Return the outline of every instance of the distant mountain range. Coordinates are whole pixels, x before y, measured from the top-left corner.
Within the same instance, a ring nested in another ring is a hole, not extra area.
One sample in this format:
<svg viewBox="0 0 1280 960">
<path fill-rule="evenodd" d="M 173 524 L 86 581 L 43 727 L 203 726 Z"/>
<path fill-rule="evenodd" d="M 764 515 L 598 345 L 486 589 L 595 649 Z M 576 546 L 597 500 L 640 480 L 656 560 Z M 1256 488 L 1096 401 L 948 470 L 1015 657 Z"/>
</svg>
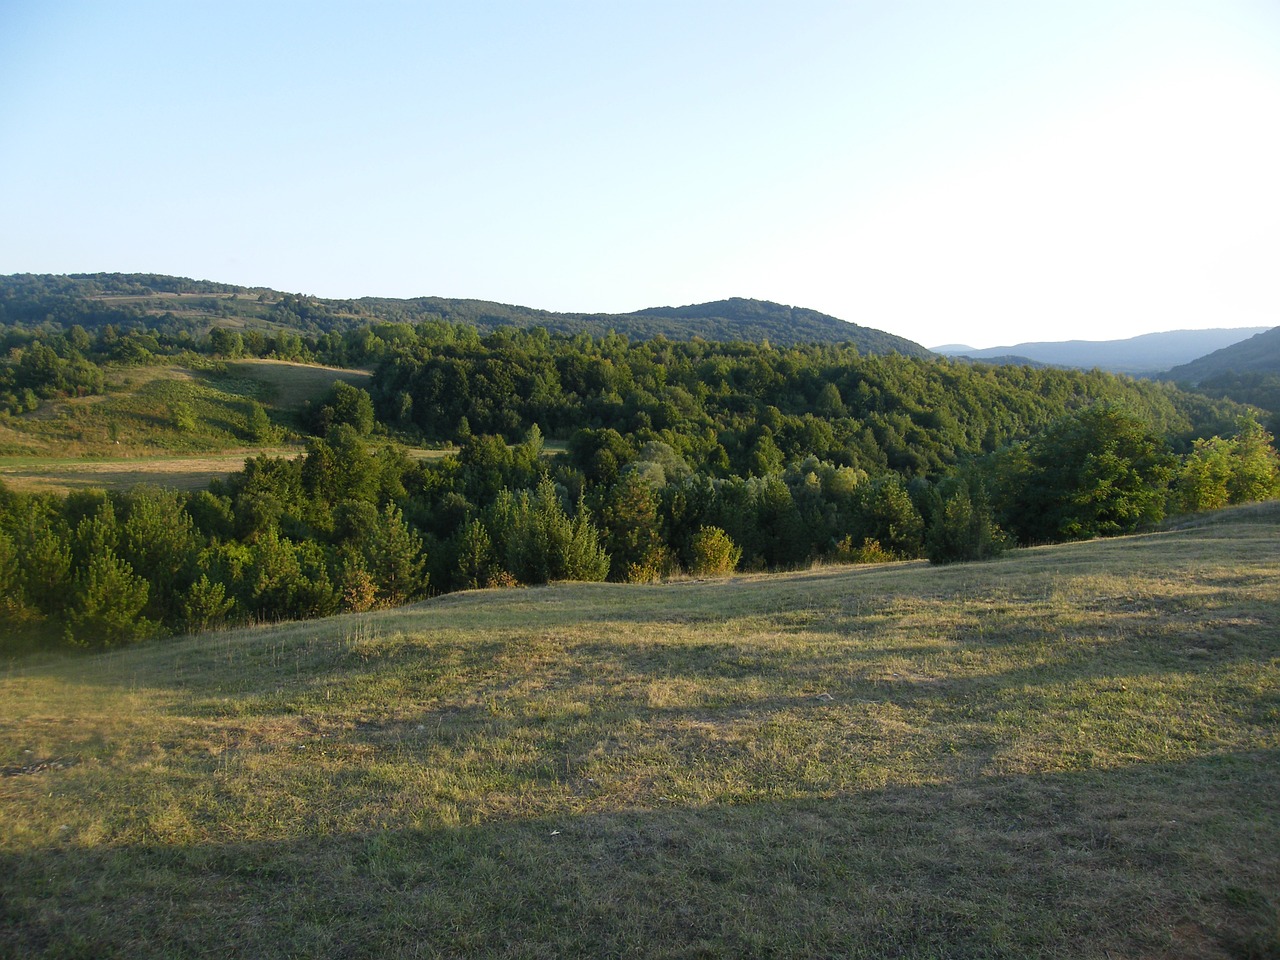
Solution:
<svg viewBox="0 0 1280 960">
<path fill-rule="evenodd" d="M 933 353 L 998 363 L 1015 363 L 1026 359 L 1041 364 L 1089 369 L 1094 368 L 1135 375 L 1154 375 L 1197 359 L 1266 331 L 1267 327 L 1249 327 L 1203 330 L 1182 330 L 1149 334 L 1121 340 L 1097 341 L 1074 340 L 1061 342 L 1034 342 L 976 350 L 967 346 L 955 344 L 933 347 Z"/>
</svg>

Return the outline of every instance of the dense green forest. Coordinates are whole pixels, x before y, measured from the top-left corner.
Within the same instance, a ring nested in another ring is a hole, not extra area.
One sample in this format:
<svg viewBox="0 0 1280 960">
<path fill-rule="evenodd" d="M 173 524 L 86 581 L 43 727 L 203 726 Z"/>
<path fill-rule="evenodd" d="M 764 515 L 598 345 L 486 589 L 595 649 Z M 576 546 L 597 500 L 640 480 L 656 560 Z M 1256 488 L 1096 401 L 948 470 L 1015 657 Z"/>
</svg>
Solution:
<svg viewBox="0 0 1280 960">
<path fill-rule="evenodd" d="M 926 557 L 936 562 L 981 559 L 1012 545 L 1126 533 L 1167 515 L 1276 496 L 1280 477 L 1271 436 L 1245 408 L 1159 383 L 1090 372 L 992 366 L 862 352 L 850 345 L 685 342 L 502 328 L 485 335 L 471 325 L 435 321 L 374 324 L 316 335 L 218 327 L 206 334 L 149 328 L 16 326 L 4 330 L 0 388 L 7 418 L 28 417 L 48 398 L 95 392 L 113 368 L 183 362 L 209 371 L 248 355 L 372 368 L 368 389 L 337 380 L 325 399 L 300 411 L 295 426 L 312 437 L 300 457 L 255 456 L 228 479 L 191 493 L 148 488 L 53 495 L 0 490 L 0 592 L 6 636 L 14 644 L 63 642 L 95 647 L 232 622 L 309 617 L 411 601 L 441 591 L 567 579 L 645 581 L 671 576 Z M 447 445 L 448 456 L 416 461 L 404 444 Z"/>
</svg>

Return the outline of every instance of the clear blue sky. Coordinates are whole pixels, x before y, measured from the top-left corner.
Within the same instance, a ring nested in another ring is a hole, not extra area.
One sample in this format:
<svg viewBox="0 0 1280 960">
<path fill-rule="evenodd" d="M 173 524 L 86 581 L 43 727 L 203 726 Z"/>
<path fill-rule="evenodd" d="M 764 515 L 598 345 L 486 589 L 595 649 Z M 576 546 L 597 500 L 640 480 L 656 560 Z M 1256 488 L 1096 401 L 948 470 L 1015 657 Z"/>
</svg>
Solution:
<svg viewBox="0 0 1280 960">
<path fill-rule="evenodd" d="M 333 297 L 434 295 L 481 298 L 557 310 L 610 312 L 742 296 L 805 306 L 932 345 L 962 341 L 978 347 L 1042 339 L 1109 339 L 1174 328 L 1280 325 L 1280 4 L 1277 0 L 752 2 L 314 2 L 9 2 L 0 4 L 0 273 L 111 271 L 168 273 Z"/>
</svg>

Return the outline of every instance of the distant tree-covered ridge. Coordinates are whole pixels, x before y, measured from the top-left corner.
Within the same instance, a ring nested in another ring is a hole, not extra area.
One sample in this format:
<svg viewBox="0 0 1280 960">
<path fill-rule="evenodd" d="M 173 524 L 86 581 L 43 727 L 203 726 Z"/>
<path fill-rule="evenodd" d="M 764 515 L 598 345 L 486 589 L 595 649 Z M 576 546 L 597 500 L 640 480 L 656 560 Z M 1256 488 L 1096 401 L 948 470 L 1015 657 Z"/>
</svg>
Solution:
<svg viewBox="0 0 1280 960">
<path fill-rule="evenodd" d="M 1280 376 L 1280 325 L 1247 339 L 1215 351 L 1192 362 L 1175 367 L 1168 371 L 1166 377 L 1177 382 L 1190 383 L 1200 383 L 1212 378 L 1233 374 L 1258 374 Z"/>
<path fill-rule="evenodd" d="M 1280 326 L 1218 351 L 1190 363 L 1173 368 L 1164 377 L 1190 389 L 1194 389 L 1209 396 L 1230 399 L 1255 406 L 1267 412 L 1267 426 L 1273 432 L 1280 428 Z"/>
<path fill-rule="evenodd" d="M 77 274 L 61 276 L 24 274 L 0 277 L 0 325 L 53 330 L 77 324 L 91 331 L 108 323 L 125 329 L 144 325 L 163 333 L 206 333 L 212 324 L 254 328 L 270 333 L 281 328 L 311 335 L 345 331 L 373 323 L 414 323 L 436 321 L 465 324 L 485 333 L 504 326 L 521 328 L 540 327 L 553 332 L 604 335 L 614 331 L 635 340 L 656 337 L 776 343 L 851 343 L 864 352 L 929 356 L 929 351 L 912 341 L 813 311 L 758 300 L 734 299 L 677 308 L 663 307 L 622 314 L 559 313 L 480 300 L 427 297 L 404 299 L 367 297 L 351 300 L 333 300 L 214 282 L 145 274 Z"/>
</svg>

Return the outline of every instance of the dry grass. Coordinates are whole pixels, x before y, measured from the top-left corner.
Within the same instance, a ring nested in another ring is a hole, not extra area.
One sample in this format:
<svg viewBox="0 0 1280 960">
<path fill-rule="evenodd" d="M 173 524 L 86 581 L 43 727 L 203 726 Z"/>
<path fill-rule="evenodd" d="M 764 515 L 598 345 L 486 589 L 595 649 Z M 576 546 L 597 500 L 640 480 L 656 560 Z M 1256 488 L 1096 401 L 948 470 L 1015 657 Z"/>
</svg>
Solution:
<svg viewBox="0 0 1280 960">
<path fill-rule="evenodd" d="M 12 489 L 27 492 L 65 492 L 82 489 L 125 489 L 141 484 L 147 484 L 185 490 L 204 489 L 214 477 L 223 477 L 242 468 L 247 457 L 265 455 L 292 457 L 302 453 L 302 446 L 251 449 L 206 456 L 111 459 L 0 458 L 0 479 Z"/>
<path fill-rule="evenodd" d="M 993 563 L 939 568 L 910 564 L 638 587 L 602 584 L 455 595 L 399 611 L 214 634 L 103 655 L 10 665 L 0 684 L 0 952 L 16 956 L 285 956 L 1272 957 L 1280 955 L 1280 536 L 1280 505 L 1270 504 L 1147 536 L 1018 552 Z"/>
</svg>

